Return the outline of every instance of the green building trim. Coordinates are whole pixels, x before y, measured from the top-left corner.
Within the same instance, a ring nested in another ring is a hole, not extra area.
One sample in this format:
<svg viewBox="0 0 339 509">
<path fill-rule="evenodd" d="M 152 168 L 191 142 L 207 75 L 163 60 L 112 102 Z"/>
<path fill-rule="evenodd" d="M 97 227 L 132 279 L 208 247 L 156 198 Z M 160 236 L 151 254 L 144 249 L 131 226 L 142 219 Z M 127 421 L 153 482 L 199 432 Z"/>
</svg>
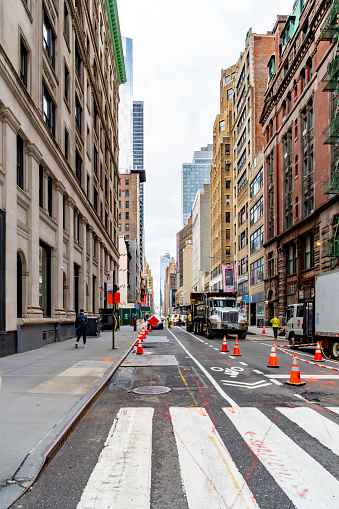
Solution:
<svg viewBox="0 0 339 509">
<path fill-rule="evenodd" d="M 113 50 L 117 72 L 119 84 L 123 84 L 127 81 L 125 68 L 123 51 L 121 37 L 119 19 L 118 12 L 116 0 L 105 0 L 106 9 L 108 17 L 108 22 L 110 31 Z"/>
</svg>

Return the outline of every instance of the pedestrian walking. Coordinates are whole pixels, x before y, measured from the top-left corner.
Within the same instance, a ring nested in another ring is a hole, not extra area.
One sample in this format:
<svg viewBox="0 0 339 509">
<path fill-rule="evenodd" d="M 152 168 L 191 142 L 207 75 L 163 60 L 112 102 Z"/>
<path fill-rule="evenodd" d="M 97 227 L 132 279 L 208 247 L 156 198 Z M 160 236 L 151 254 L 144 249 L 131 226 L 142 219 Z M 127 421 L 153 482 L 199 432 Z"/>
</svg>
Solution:
<svg viewBox="0 0 339 509">
<path fill-rule="evenodd" d="M 168 315 L 167 320 L 168 324 L 168 328 L 172 327 L 171 326 L 171 317 L 172 316 Z"/>
<path fill-rule="evenodd" d="M 75 321 L 75 325 L 77 336 L 76 342 L 75 344 L 75 348 L 78 348 L 78 344 L 81 337 L 82 335 L 83 339 L 83 346 L 86 347 L 86 332 L 88 324 L 88 319 L 84 312 L 84 309 L 80 309 L 80 313 L 77 316 Z"/>
<path fill-rule="evenodd" d="M 277 339 L 278 331 L 280 324 L 280 320 L 275 316 L 274 318 L 269 321 L 271 322 L 274 334 L 274 338 Z"/>
</svg>

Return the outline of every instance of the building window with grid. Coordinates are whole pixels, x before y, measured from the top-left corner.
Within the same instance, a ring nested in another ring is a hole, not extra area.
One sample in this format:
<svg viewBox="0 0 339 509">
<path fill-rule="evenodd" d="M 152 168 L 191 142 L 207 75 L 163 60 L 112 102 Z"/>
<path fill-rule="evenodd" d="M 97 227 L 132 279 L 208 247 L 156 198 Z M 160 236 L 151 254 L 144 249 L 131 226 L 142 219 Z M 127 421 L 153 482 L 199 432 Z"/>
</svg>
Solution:
<svg viewBox="0 0 339 509">
<path fill-rule="evenodd" d="M 242 259 L 241 258 L 240 267 L 240 274 L 243 275 L 247 273 L 248 271 L 248 258 L 247 256 Z"/>
<path fill-rule="evenodd" d="M 23 139 L 19 136 L 21 135 L 17 135 L 17 184 L 22 190 L 24 187 L 24 156 L 23 143 Z"/>
<path fill-rule="evenodd" d="M 125 226 L 125 230 L 128 231 L 129 231 L 129 226 L 128 222 Z"/>
<path fill-rule="evenodd" d="M 296 273 L 297 269 L 297 251 L 296 246 L 295 244 L 291 244 L 287 249 L 287 265 L 286 269 L 287 275 L 290 275 Z"/>
<path fill-rule="evenodd" d="M 126 212 L 125 215 L 125 219 L 128 220 L 129 220 L 129 212 Z"/>
<path fill-rule="evenodd" d="M 255 203 L 255 204 L 250 210 L 250 226 L 251 226 L 263 216 L 264 207 L 263 196 Z"/>
<path fill-rule="evenodd" d="M 221 132 L 225 130 L 225 120 L 223 120 L 219 122 L 219 131 Z"/>
<path fill-rule="evenodd" d="M 54 69 L 55 66 L 55 36 L 50 22 L 44 7 L 43 10 L 43 46 Z"/>
<path fill-rule="evenodd" d="M 129 191 L 127 188 L 125 191 L 125 196 L 126 198 L 129 197 Z"/>
<path fill-rule="evenodd" d="M 80 52 L 77 40 L 75 42 L 75 66 L 77 74 L 80 80 L 81 80 L 81 73 L 82 61 Z"/>
<path fill-rule="evenodd" d="M 129 208 L 129 201 L 125 201 L 125 207 L 126 209 Z"/>
<path fill-rule="evenodd" d="M 244 231 L 240 234 L 239 239 L 239 250 L 245 247 L 246 245 L 246 231 Z"/>
<path fill-rule="evenodd" d="M 260 228 L 253 233 L 250 237 L 250 253 L 252 254 L 256 252 L 261 248 L 263 247 L 263 234 L 264 228 L 262 225 Z"/>
<path fill-rule="evenodd" d="M 230 223 L 231 221 L 231 216 L 230 212 L 226 212 L 226 223 Z"/>
<path fill-rule="evenodd" d="M 42 108 L 43 116 L 44 120 L 51 132 L 54 137 L 55 135 L 55 106 L 51 97 L 46 87 L 43 82 L 42 91 L 43 94 L 42 99 Z"/>
<path fill-rule="evenodd" d="M 40 163 L 39 168 L 39 207 L 43 208 L 44 204 L 44 180 L 43 167 Z"/>
<path fill-rule="evenodd" d="M 82 183 L 82 161 L 80 156 L 77 150 L 76 151 L 76 176 L 80 184 Z"/>
<path fill-rule="evenodd" d="M 69 42 L 69 34 L 68 17 L 68 11 L 67 6 L 65 1 L 64 4 L 64 35 L 67 42 Z"/>
<path fill-rule="evenodd" d="M 48 213 L 50 217 L 53 217 L 53 181 L 51 177 L 49 175 L 48 180 L 47 191 L 47 207 Z"/>
<path fill-rule="evenodd" d="M 65 62 L 64 67 L 64 96 L 67 102 L 68 104 L 69 102 L 69 80 L 70 80 L 68 67 L 67 66 Z"/>
<path fill-rule="evenodd" d="M 264 257 L 263 257 L 258 260 L 252 263 L 250 267 L 250 279 L 251 285 L 254 285 L 260 283 L 264 280 Z"/>
<path fill-rule="evenodd" d="M 243 296 L 248 294 L 248 281 L 244 281 L 246 282 L 239 283 L 238 288 L 238 296 Z"/>
<path fill-rule="evenodd" d="M 81 124 L 82 110 L 77 94 L 75 97 L 75 115 L 76 125 L 79 131 L 80 134 L 81 132 Z"/>
<path fill-rule="evenodd" d="M 272 251 L 268 253 L 268 277 L 272 277 L 275 275 L 274 268 L 274 258 L 273 251 Z"/>
<path fill-rule="evenodd" d="M 25 86 L 27 89 L 28 77 L 28 52 L 26 47 L 21 38 L 20 41 L 20 78 L 22 82 Z"/>
<path fill-rule="evenodd" d="M 246 169 L 240 178 L 238 182 L 238 195 L 244 187 L 247 181 L 247 174 Z"/>
<path fill-rule="evenodd" d="M 309 268 L 314 267 L 314 236 L 310 235 L 305 238 L 303 242 L 304 266 L 304 270 L 311 269 Z"/>
</svg>

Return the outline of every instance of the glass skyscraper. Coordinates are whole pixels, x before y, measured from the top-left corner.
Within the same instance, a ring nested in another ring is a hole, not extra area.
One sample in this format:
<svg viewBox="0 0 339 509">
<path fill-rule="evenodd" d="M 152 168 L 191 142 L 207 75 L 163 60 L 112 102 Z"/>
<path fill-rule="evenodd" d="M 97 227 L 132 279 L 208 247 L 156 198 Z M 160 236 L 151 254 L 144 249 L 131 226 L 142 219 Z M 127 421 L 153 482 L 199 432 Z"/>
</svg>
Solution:
<svg viewBox="0 0 339 509">
<path fill-rule="evenodd" d="M 144 105 L 143 101 L 133 101 L 133 172 L 136 172 L 140 174 L 140 263 L 142 271 L 143 269 L 144 247 L 144 183 L 146 180 L 146 174 L 144 168 Z"/>
<path fill-rule="evenodd" d="M 212 161 L 213 151 L 213 145 L 208 143 L 207 147 L 201 147 L 201 151 L 195 151 L 194 154 L 192 163 L 183 163 L 182 168 L 182 221 L 183 227 L 187 225 L 188 220 L 191 215 L 193 205 L 197 190 L 203 188 L 203 184 L 210 184 L 210 165 Z"/>
</svg>

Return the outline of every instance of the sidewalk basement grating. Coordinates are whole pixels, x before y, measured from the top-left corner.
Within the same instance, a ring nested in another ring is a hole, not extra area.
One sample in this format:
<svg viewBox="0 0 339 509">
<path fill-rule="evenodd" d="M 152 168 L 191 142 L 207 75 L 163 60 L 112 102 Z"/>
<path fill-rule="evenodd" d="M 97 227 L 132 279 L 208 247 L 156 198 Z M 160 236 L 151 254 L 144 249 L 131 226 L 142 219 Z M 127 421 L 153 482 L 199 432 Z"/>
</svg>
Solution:
<svg viewBox="0 0 339 509">
<path fill-rule="evenodd" d="M 161 394 L 166 393 L 171 391 L 171 388 L 163 386 L 144 386 L 146 387 L 141 387 L 133 389 L 132 392 L 136 394 L 143 395 L 148 395 Z"/>
</svg>

